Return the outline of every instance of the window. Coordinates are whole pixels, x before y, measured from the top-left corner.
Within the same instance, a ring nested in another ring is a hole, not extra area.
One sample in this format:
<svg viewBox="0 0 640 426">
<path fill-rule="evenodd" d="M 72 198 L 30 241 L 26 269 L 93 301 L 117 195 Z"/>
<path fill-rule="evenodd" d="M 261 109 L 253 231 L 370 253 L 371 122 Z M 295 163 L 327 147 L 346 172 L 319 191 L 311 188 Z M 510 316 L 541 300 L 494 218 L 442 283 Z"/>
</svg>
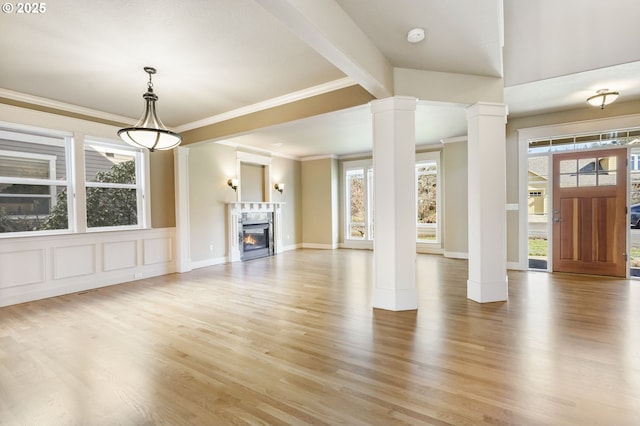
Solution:
<svg viewBox="0 0 640 426">
<path fill-rule="evenodd" d="M 90 141 L 73 141 L 70 134 L 51 133 L 33 128 L 19 128 L 8 125 L 0 128 L 0 235 L 4 236 L 61 231 L 85 232 L 86 230 L 139 228 L 145 226 L 147 213 L 144 191 L 144 155 L 142 150 L 112 142 Z M 84 156 L 85 171 L 75 170 L 76 161 L 70 159 Z M 85 197 L 78 197 L 78 191 L 85 193 Z"/>
<path fill-rule="evenodd" d="M 439 152 L 417 154 L 417 162 L 415 166 L 416 186 L 416 217 L 417 221 L 416 225 L 417 229 L 416 241 L 420 243 L 440 243 L 440 227 L 438 222 L 439 210 L 440 187 L 438 170 L 439 166 Z"/>
<path fill-rule="evenodd" d="M 609 186 L 616 185 L 616 157 L 606 157 L 602 158 L 594 157 L 592 158 L 587 158 L 567 160 L 560 161 L 560 187 L 566 188 L 571 187 L 580 187 Z"/>
<path fill-rule="evenodd" d="M 346 219 L 347 239 L 364 240 L 373 240 L 373 171 L 369 165 L 364 167 L 358 167 L 346 168 L 345 175 L 346 186 L 345 191 L 346 195 L 347 217 Z"/>
<path fill-rule="evenodd" d="M 555 152 L 581 150 L 637 144 L 640 140 L 640 129 L 634 127 L 633 129 L 623 130 L 612 132 L 582 134 L 584 135 L 564 136 L 550 139 L 530 140 L 528 143 L 528 150 L 529 154 L 535 154 Z"/>
<path fill-rule="evenodd" d="M 88 141 L 85 145 L 85 176 L 87 228 L 136 226 L 140 223 L 143 192 L 141 184 L 140 172 L 141 152 L 137 149 L 133 149 L 92 141 Z"/>
<path fill-rule="evenodd" d="M 359 240 L 370 241 L 374 239 L 373 182 L 373 171 L 370 160 L 350 161 L 344 163 L 345 199 L 345 213 L 346 217 L 345 240 Z M 440 157 L 440 152 L 417 153 L 415 167 L 416 189 L 416 222 L 417 227 L 416 242 L 430 244 L 439 244 L 441 240 L 441 230 L 438 218 L 440 214 L 440 194 L 441 190 L 439 173 Z"/>
<path fill-rule="evenodd" d="M 69 229 L 68 203 L 70 202 L 66 196 L 70 187 L 67 170 L 68 162 L 69 138 L 65 137 L 13 131 L 0 129 L 0 234 Z M 60 215 L 53 217 L 56 209 L 60 211 Z"/>
</svg>

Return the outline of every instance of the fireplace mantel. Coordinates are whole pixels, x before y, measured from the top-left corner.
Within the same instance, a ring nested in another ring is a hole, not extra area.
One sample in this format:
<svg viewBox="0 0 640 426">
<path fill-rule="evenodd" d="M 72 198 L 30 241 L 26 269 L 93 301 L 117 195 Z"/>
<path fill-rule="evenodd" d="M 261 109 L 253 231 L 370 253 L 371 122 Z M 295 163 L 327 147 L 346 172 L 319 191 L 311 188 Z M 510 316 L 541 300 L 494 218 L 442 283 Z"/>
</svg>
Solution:
<svg viewBox="0 0 640 426">
<path fill-rule="evenodd" d="M 273 213 L 273 236 L 274 248 L 273 253 L 276 254 L 282 252 L 282 233 L 281 226 L 282 216 L 281 214 L 283 202 L 231 202 L 227 204 L 228 212 L 228 254 L 229 262 L 236 262 L 241 260 L 241 243 L 238 238 L 240 226 L 242 226 L 242 213 L 255 213 L 260 212 Z"/>
</svg>

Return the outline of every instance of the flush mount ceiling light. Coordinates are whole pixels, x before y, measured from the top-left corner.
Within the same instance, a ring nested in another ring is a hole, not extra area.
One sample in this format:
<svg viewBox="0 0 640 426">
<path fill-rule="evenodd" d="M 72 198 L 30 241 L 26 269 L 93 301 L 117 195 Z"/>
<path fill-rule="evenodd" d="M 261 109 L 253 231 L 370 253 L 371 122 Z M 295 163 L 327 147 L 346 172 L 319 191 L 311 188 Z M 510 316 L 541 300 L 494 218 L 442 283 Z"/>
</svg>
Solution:
<svg viewBox="0 0 640 426">
<path fill-rule="evenodd" d="M 142 95 L 146 102 L 143 117 L 132 127 L 124 128 L 118 131 L 118 136 L 127 143 L 134 146 L 148 149 L 152 152 L 156 150 L 169 150 L 179 145 L 182 138 L 180 134 L 168 130 L 157 116 L 156 107 L 157 96 L 153 91 L 152 75 L 156 73 L 156 69 L 152 67 L 144 67 L 144 71 L 149 74 L 149 80 L 147 84 L 147 91 Z"/>
<path fill-rule="evenodd" d="M 407 41 L 411 43 L 417 43 L 423 41 L 425 37 L 425 33 L 424 29 L 420 28 L 415 28 L 411 30 L 410 30 L 407 35 Z"/>
<path fill-rule="evenodd" d="M 592 96 L 587 99 L 587 103 L 593 106 L 599 107 L 604 110 L 605 105 L 609 105 L 615 101 L 619 95 L 619 92 L 614 91 L 610 91 L 607 89 L 602 89 L 597 91 L 597 94 Z"/>
</svg>

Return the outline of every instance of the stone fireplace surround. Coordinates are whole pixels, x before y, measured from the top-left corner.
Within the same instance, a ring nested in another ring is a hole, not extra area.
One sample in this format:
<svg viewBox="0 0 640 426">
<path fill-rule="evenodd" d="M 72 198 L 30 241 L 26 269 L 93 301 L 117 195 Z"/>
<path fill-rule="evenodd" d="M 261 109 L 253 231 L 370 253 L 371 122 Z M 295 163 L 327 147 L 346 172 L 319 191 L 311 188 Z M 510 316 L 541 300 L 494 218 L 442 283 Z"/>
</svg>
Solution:
<svg viewBox="0 0 640 426">
<path fill-rule="evenodd" d="M 242 257 L 243 251 L 242 242 L 239 236 L 241 232 L 243 220 L 243 213 L 272 213 L 273 227 L 272 225 L 273 255 L 282 252 L 282 231 L 281 227 L 282 215 L 282 202 L 232 202 L 227 204 L 228 212 L 228 250 L 229 262 L 234 262 L 243 261 Z"/>
</svg>

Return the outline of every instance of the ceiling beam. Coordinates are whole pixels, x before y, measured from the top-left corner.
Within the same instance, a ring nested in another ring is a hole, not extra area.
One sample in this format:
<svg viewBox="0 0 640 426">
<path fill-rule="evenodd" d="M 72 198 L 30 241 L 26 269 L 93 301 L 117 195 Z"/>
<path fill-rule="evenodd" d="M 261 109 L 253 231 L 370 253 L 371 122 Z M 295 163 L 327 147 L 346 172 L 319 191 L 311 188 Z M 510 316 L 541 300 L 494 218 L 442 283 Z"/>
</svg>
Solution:
<svg viewBox="0 0 640 426">
<path fill-rule="evenodd" d="M 377 98 L 385 98 L 393 95 L 393 68 L 384 56 L 353 21 L 347 13 L 333 0 L 256 0 L 262 7 L 279 20 L 291 31 L 335 66 Z"/>
<path fill-rule="evenodd" d="M 504 103 L 504 84 L 502 78 L 419 70 L 399 68 L 394 68 L 395 92 L 397 96 L 413 96 L 421 100 L 470 105 L 480 101 L 500 103 Z"/>
<path fill-rule="evenodd" d="M 203 141 L 214 141 L 254 131 L 258 129 L 290 122 L 353 107 L 364 105 L 372 100 L 373 96 L 359 85 L 354 85 L 331 92 L 299 100 L 249 114 L 232 118 L 224 121 L 218 122 L 183 132 L 182 146 Z"/>
</svg>

